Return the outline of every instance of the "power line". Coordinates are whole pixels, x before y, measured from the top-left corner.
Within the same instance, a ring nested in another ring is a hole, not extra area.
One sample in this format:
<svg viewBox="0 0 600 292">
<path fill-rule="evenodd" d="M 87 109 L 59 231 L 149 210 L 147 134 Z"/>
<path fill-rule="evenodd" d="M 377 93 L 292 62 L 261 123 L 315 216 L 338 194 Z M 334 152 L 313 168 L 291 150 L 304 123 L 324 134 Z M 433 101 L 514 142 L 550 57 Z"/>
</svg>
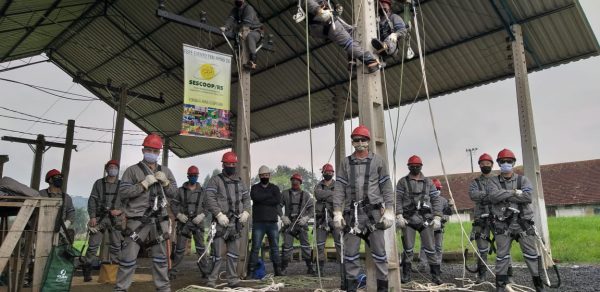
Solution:
<svg viewBox="0 0 600 292">
<path fill-rule="evenodd" d="M 83 142 L 92 143 L 111 144 L 111 141 L 95 140 L 87 139 L 75 138 L 72 140 L 76 141 L 80 141 Z M 22 131 L 3 128 L 0 128 L 0 130 L 10 132 L 16 133 L 24 135 L 28 135 L 37 136 L 38 134 L 31 133 Z M 53 136 L 48 136 L 44 135 L 44 137 L 58 139 L 65 139 L 65 137 Z M 140 144 L 136 144 L 124 143 L 121 145 L 130 146 L 143 146 Z"/>
<path fill-rule="evenodd" d="M 99 101 L 97 98 L 78 94 L 51 88 L 40 86 L 35 85 L 15 80 L 4 78 L 0 78 L 1 81 L 3 81 L 17 84 L 32 88 L 56 97 L 73 101 L 82 101 L 86 102 Z M 84 99 L 80 98 L 66 97 L 67 94 L 82 97 L 86 98 Z M 63 95 L 56 94 L 55 92 L 62 93 Z"/>
</svg>

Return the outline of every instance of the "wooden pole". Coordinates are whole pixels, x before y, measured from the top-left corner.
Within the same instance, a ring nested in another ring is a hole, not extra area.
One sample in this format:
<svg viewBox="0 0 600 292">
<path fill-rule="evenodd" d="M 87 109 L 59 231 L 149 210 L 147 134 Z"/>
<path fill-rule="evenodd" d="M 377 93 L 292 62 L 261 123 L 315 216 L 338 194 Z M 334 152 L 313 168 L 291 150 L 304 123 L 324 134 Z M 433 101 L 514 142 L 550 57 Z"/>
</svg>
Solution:
<svg viewBox="0 0 600 292">
<path fill-rule="evenodd" d="M 74 129 L 75 127 L 75 120 L 68 120 L 67 127 L 67 133 L 66 137 L 64 150 L 63 155 L 62 168 L 61 172 L 63 177 L 63 182 L 62 189 L 63 193 L 67 193 L 68 177 L 69 179 L 71 155 L 73 150 Z"/>
<path fill-rule="evenodd" d="M 117 113 L 117 118 L 115 124 L 115 129 L 113 142 L 112 153 L 112 157 L 110 157 L 120 163 L 122 147 L 123 137 L 124 123 L 127 105 L 127 85 L 123 83 L 120 89 L 119 101 L 119 105 Z"/>
<path fill-rule="evenodd" d="M 34 160 L 30 185 L 30 187 L 36 190 L 40 190 L 40 182 L 42 169 L 42 161 L 43 155 L 45 151 L 45 140 L 44 135 L 38 134 L 36 142 Z"/>
</svg>

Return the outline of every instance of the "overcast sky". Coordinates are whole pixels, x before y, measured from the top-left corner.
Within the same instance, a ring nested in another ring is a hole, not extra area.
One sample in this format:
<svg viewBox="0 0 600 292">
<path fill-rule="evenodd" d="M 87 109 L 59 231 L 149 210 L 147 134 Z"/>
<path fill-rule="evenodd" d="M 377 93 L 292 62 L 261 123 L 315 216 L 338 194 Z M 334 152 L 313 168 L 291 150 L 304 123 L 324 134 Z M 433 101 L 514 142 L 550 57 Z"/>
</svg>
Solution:
<svg viewBox="0 0 600 292">
<path fill-rule="evenodd" d="M 600 58 L 595 57 L 530 74 L 529 78 L 540 160 L 541 164 L 547 164 L 600 158 L 600 95 L 600 69 Z M 504 147 L 514 150 L 520 162 L 521 153 L 514 78 L 445 96 L 432 100 L 432 104 L 446 169 L 449 173 L 470 172 L 469 156 L 465 148 L 478 147 L 476 157 L 486 151 L 494 156 Z M 76 119 L 76 124 L 107 128 L 112 128 L 114 111 L 101 101 L 86 102 L 61 99 L 24 86 L 0 81 L 0 106 L 37 116 L 66 123 L 67 119 Z M 424 159 L 423 171 L 427 175 L 442 174 L 426 102 L 420 102 L 414 106 L 399 142 L 397 157 L 397 176 L 407 173 L 405 166 L 407 158 L 415 153 Z M 262 163 L 272 167 L 280 165 L 311 167 L 309 135 L 306 131 L 251 145 L 253 176 Z M 103 165 L 110 157 L 110 144 L 77 142 L 79 152 L 73 152 L 68 190 L 71 195 L 88 196 L 93 182 L 103 175 Z M 1 73 L 0 77 L 92 96 L 84 88 L 72 82 L 68 75 L 50 62 Z M 4 168 L 4 174 L 29 185 L 34 153 L 24 144 L 0 141 L 0 154 L 8 154 L 10 159 Z M 199 166 L 201 178 L 220 166 L 220 158 L 223 152 L 218 152 L 181 160 L 172 154 L 169 165 L 180 185 L 185 180 L 187 167 L 193 164 Z M 314 147 L 314 167 L 315 173 L 328 160 L 333 149 L 333 125 L 313 129 Z M 0 128 L 53 136 L 65 137 L 66 127 L 21 121 L 0 117 Z M 600 31 L 600 0 L 580 0 L 597 38 Z M 42 178 L 48 170 L 61 167 L 63 150 L 52 148 L 44 156 Z M 123 146 L 122 165 L 127 166 L 138 162 L 142 157 L 140 147 Z M 77 128 L 75 138 L 111 141 L 111 134 Z M 390 169 L 392 164 L 391 134 L 386 111 L 386 121 Z M 126 136 L 125 143 L 141 144 L 142 136 Z M 31 135 L 23 135 L 0 130 L 0 135 L 36 139 Z M 408 105 L 400 109 L 401 121 L 407 115 Z M 348 137 L 344 137 L 347 155 L 351 151 Z M 23 116 L 0 109 L 0 115 Z M 125 129 L 138 130 L 132 123 L 126 122 Z M 347 135 L 351 132 L 349 120 L 346 124 Z M 9 66 L 23 64 L 14 60 Z M 391 110 L 394 119 L 398 110 Z M 42 180 L 41 187 L 48 187 Z"/>
</svg>

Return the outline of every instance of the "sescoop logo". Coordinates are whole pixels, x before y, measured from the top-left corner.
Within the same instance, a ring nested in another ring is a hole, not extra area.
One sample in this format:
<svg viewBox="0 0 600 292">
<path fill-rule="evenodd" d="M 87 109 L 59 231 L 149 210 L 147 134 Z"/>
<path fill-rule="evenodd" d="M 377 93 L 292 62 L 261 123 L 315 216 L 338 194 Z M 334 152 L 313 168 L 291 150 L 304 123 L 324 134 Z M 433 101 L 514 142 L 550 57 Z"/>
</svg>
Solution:
<svg viewBox="0 0 600 292">
<path fill-rule="evenodd" d="M 58 273 L 56 278 L 56 282 L 66 282 L 68 280 L 68 276 L 66 275 L 66 271 L 67 270 L 63 269 Z"/>
<path fill-rule="evenodd" d="M 210 80 L 216 76 L 217 75 L 217 71 L 215 67 L 211 64 L 204 64 L 200 66 L 199 71 L 199 75 L 200 79 L 206 80 Z"/>
</svg>

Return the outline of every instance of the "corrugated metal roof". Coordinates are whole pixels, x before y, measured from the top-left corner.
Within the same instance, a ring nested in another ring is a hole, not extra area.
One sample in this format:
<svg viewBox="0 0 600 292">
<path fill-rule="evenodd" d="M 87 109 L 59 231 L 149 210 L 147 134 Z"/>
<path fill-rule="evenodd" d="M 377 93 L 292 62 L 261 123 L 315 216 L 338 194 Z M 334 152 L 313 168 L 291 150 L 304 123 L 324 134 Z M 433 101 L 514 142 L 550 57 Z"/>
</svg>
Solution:
<svg viewBox="0 0 600 292">
<path fill-rule="evenodd" d="M 172 151 L 181 158 L 230 147 L 232 142 L 178 136 L 182 109 L 182 43 L 189 44 L 231 54 L 230 49 L 221 37 L 163 20 L 155 16 L 156 4 L 155 0 L 135 1 L 17 0 L 0 2 L 0 62 L 46 52 L 58 66 L 73 76 L 81 71 L 86 79 L 104 83 L 109 77 L 115 86 L 123 82 L 138 92 L 154 96 L 164 92 L 166 103 L 160 104 L 138 99 L 130 101 L 127 118 L 147 132 L 158 132 L 171 137 Z M 523 26 L 527 51 L 528 69 L 534 71 L 597 55 L 600 50 L 596 39 L 578 2 L 571 0 L 536 0 L 526 1 L 504 0 L 422 0 L 420 10 L 430 93 L 438 96 L 499 80 L 513 76 L 507 49 L 507 24 L 518 23 Z M 288 0 L 250 1 L 264 21 L 267 34 L 273 34 L 276 51 L 259 53 L 259 69 L 252 76 L 251 121 L 252 141 L 259 141 L 308 129 L 307 68 L 304 25 L 296 24 L 291 18 L 297 2 Z M 333 122 L 333 98 L 336 85 L 348 90 L 350 84 L 345 55 L 336 45 L 309 37 L 312 115 L 313 127 Z M 415 59 L 405 61 L 403 66 L 398 57 L 387 62 L 385 74 L 391 108 L 425 98 L 421 85 L 419 61 Z M 206 10 L 207 23 L 219 26 L 231 8 L 230 3 L 223 1 L 178 0 L 166 2 L 169 11 L 199 20 Z M 117 106 L 114 99 L 104 90 L 87 88 L 113 107 Z M 350 24 L 352 0 L 339 1 L 346 8 L 343 17 Z M 232 104 L 235 122 L 237 82 L 234 68 Z M 352 81 L 353 115 L 357 114 L 356 98 L 358 85 Z M 403 69 L 405 87 L 399 100 L 399 84 Z M 411 46 L 416 49 L 414 35 Z"/>
</svg>

